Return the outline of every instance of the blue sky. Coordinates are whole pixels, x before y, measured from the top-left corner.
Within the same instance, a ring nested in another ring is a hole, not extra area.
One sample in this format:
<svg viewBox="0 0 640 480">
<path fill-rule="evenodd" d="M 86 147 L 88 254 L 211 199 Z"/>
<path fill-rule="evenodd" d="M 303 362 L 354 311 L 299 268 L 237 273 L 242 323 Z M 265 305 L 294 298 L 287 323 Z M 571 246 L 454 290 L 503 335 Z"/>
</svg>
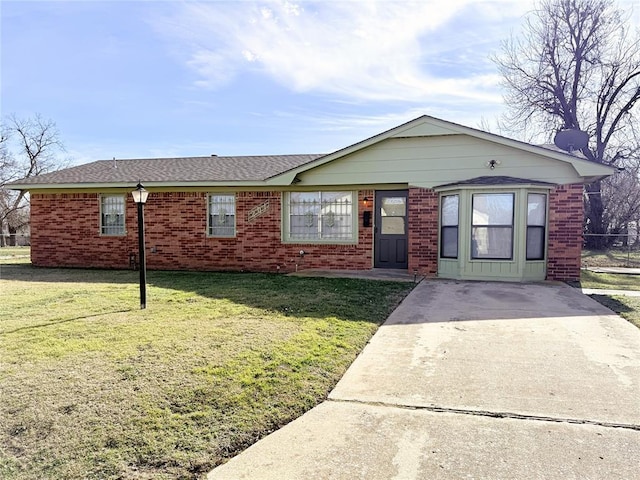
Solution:
<svg viewBox="0 0 640 480">
<path fill-rule="evenodd" d="M 533 7 L 533 0 L 434 0 L 417 2 L 307 1 L 55 1 L 0 1 L 1 28 L 1 113 L 27 117 L 37 113 L 56 122 L 73 164 L 112 158 L 303 153 L 322 153 L 337 150 L 425 113 L 476 128 L 483 120 L 491 123 L 503 110 L 499 76 L 488 56 L 498 50 L 500 41 L 519 31 L 525 13 Z M 638 0 L 628 0 L 620 5 L 640 11 Z"/>
</svg>

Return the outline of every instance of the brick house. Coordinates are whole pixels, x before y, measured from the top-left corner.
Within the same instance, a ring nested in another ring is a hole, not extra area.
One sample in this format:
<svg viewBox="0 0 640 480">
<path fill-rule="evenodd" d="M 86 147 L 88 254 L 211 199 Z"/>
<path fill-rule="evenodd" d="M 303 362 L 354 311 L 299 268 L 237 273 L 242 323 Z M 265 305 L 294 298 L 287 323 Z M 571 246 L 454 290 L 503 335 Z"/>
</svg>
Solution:
<svg viewBox="0 0 640 480">
<path fill-rule="evenodd" d="M 11 188 L 29 191 L 31 199 L 31 253 L 33 265 L 52 267 L 128 268 L 137 250 L 136 208 L 130 193 L 140 180 L 150 193 L 145 209 L 146 255 L 148 269 L 187 270 L 235 270 L 281 272 L 312 268 L 365 270 L 375 268 L 404 269 L 424 275 L 458 279 L 531 280 L 573 280 L 579 278 L 583 209 L 583 185 L 612 174 L 612 169 L 554 149 L 535 146 L 423 115 L 409 122 L 328 155 L 299 155 L 103 160 L 13 182 Z"/>
</svg>

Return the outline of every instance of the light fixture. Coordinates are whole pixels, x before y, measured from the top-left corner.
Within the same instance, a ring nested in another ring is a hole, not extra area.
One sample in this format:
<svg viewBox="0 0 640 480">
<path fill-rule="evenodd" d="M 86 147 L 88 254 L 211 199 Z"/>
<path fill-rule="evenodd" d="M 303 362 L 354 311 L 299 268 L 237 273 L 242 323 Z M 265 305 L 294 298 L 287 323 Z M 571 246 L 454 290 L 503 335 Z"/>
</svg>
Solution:
<svg viewBox="0 0 640 480">
<path fill-rule="evenodd" d="M 363 199 L 363 203 L 365 208 L 368 208 L 369 204 L 369 199 L 368 197 L 364 197 Z"/>
<path fill-rule="evenodd" d="M 145 190 L 140 181 L 135 188 L 137 189 L 131 192 L 134 201 L 137 205 L 138 219 L 139 260 L 140 280 L 140 309 L 146 309 L 146 270 L 145 249 L 144 226 L 144 205 L 147 200 L 149 192 Z"/>
<path fill-rule="evenodd" d="M 139 182 L 136 187 L 136 190 L 135 190 L 131 192 L 133 199 L 136 204 L 145 204 L 147 200 L 149 193 L 146 189 L 144 189 L 143 185 Z"/>
<path fill-rule="evenodd" d="M 501 164 L 501 161 L 499 160 L 492 159 L 486 163 L 486 166 L 490 168 L 492 170 L 494 170 L 496 167 L 497 166 Z"/>
</svg>

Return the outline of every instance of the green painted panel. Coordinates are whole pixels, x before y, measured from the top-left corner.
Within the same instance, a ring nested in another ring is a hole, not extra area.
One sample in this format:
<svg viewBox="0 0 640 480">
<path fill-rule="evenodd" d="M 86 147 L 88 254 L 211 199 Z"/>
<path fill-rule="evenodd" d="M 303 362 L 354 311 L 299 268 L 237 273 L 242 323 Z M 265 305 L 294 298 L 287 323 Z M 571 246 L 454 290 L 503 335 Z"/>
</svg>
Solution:
<svg viewBox="0 0 640 480">
<path fill-rule="evenodd" d="M 391 138 L 302 173 L 298 175 L 302 185 L 336 185 L 348 183 L 397 183 L 404 182 L 429 188 L 475 177 L 492 175 L 509 176 L 554 183 L 572 183 L 581 182 L 581 178 L 571 164 L 520 150 L 515 148 L 464 135 L 448 135 L 444 136 L 405 138 Z M 495 169 L 490 169 L 488 163 L 491 159 L 499 162 Z"/>
<path fill-rule="evenodd" d="M 439 259 L 438 266 L 438 277 L 447 278 L 477 280 L 535 281 L 545 280 L 546 275 L 546 260 L 526 261 L 527 201 L 527 193 L 547 193 L 546 189 L 517 187 L 495 187 L 489 191 L 493 193 L 512 193 L 514 198 L 513 243 L 513 260 L 485 260 L 471 259 L 471 241 L 472 199 L 474 194 L 489 192 L 488 191 L 470 187 L 445 192 L 448 194 L 459 194 L 458 259 Z M 545 239 L 545 249 L 548 244 Z"/>
</svg>

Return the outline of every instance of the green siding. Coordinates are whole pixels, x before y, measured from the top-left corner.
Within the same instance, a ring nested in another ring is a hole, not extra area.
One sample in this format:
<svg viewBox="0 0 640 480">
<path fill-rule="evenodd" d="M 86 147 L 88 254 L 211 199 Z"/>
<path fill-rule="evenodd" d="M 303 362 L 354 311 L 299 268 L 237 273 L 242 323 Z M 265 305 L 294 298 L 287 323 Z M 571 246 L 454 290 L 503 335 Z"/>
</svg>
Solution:
<svg viewBox="0 0 640 480">
<path fill-rule="evenodd" d="M 515 148 L 464 135 L 447 135 L 445 136 L 401 138 L 390 138 L 320 166 L 298 174 L 300 185 L 324 185 L 394 183 L 408 182 L 412 185 L 430 188 L 476 177 L 492 175 L 509 176 L 560 184 L 581 183 L 582 179 L 571 164 L 520 150 Z M 492 171 L 486 164 L 492 159 L 501 163 Z"/>
<path fill-rule="evenodd" d="M 459 212 L 458 243 L 458 259 L 438 259 L 438 276 L 444 278 L 476 280 L 517 280 L 540 281 L 546 279 L 546 260 L 526 261 L 527 196 L 528 193 L 549 193 L 543 189 L 514 186 L 512 187 L 462 188 L 454 190 L 447 190 L 446 194 L 456 193 L 460 195 Z M 488 260 L 471 258 L 471 232 L 472 196 L 476 193 L 515 193 L 513 233 L 513 260 Z M 545 252 L 548 246 L 545 238 Z M 546 218 L 548 226 L 548 210 Z"/>
</svg>

